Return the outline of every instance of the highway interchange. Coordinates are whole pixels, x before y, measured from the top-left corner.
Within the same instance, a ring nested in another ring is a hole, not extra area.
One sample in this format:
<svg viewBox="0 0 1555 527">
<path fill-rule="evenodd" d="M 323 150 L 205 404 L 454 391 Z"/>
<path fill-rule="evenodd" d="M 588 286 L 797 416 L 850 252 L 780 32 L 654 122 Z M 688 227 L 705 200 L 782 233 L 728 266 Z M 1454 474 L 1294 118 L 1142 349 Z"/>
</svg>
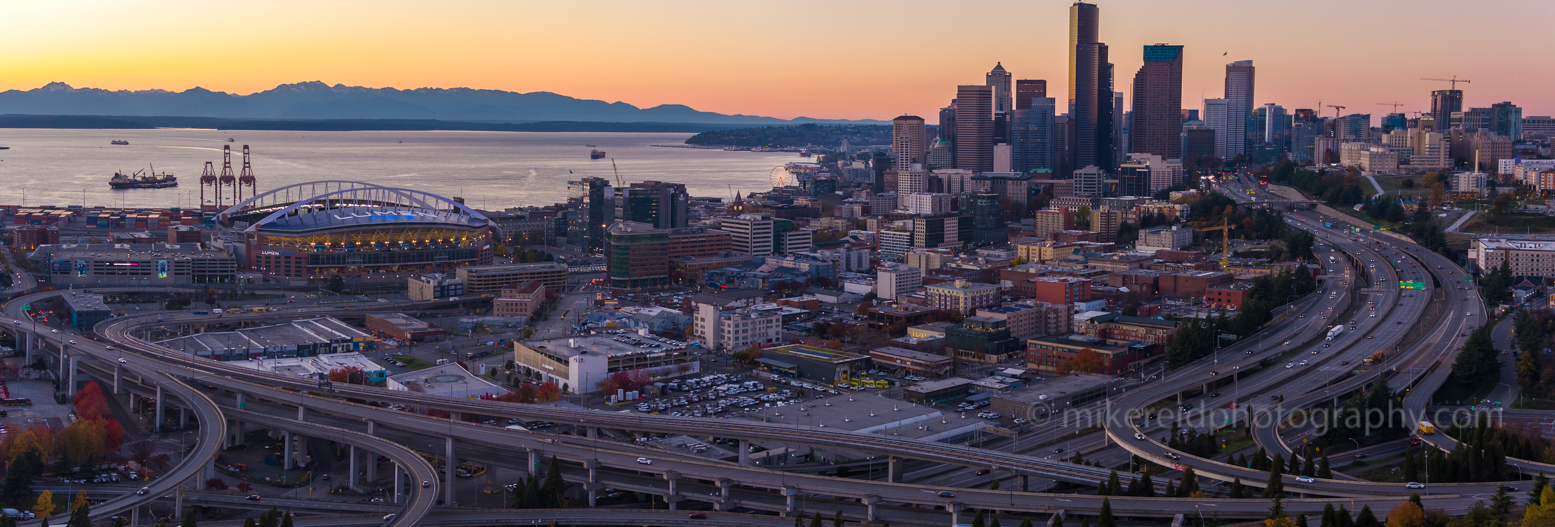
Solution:
<svg viewBox="0 0 1555 527">
<path fill-rule="evenodd" d="M 11 301 L 0 323 L 75 357 L 66 363 L 92 358 L 82 369 L 153 397 L 159 388 L 194 413 L 201 426 L 195 453 L 154 483 L 147 495 L 125 494 L 93 508 L 94 518 L 120 514 L 208 477 L 211 458 L 226 440 L 229 419 L 342 442 L 389 457 L 405 474 L 406 497 L 397 507 L 375 506 L 372 517 L 338 517 L 329 525 L 386 524 L 377 512 L 394 510 L 392 525 L 435 525 L 455 516 L 494 525 L 533 519 L 536 511 L 445 511 L 433 508 L 438 496 L 450 497 L 451 462 L 441 476 L 407 445 L 419 438 L 440 438 L 455 457 L 522 469 L 541 456 L 568 461 L 567 477 L 593 492 L 604 486 L 714 504 L 715 508 L 793 512 L 844 509 L 849 516 L 913 523 L 933 523 L 935 505 L 949 510 L 992 509 L 1033 513 L 1095 513 L 1102 499 L 1094 495 L 993 490 L 829 477 L 726 463 L 644 449 L 629 444 L 585 437 L 515 431 L 385 409 L 390 404 L 570 424 L 581 430 L 597 427 L 639 432 L 712 436 L 839 448 L 926 463 L 993 469 L 1005 474 L 1076 483 L 1100 482 L 1110 470 L 999 450 L 823 428 L 657 415 L 626 414 L 470 400 L 349 385 L 331 386 L 181 354 L 138 338 L 146 328 L 210 319 L 194 314 L 124 316 L 99 325 L 94 339 L 67 333 L 30 332 L 31 319 L 20 307 L 58 293 L 38 293 Z M 1184 404 L 1197 409 L 1186 418 L 1237 403 L 1234 415 L 1274 419 L 1294 410 L 1323 405 L 1388 373 L 1393 389 L 1412 386 L 1403 403 L 1415 415 L 1426 415 L 1430 394 L 1444 382 L 1462 336 L 1484 321 L 1483 306 L 1472 286 L 1462 287 L 1464 272 L 1449 261 L 1387 233 L 1323 228 L 1338 221 L 1310 211 L 1291 211 L 1286 221 L 1319 234 L 1318 258 L 1328 267 L 1321 291 L 1296 302 L 1260 333 L 1097 406 L 1105 416 L 1101 451 L 1127 452 L 1166 466 L 1193 467 L 1201 476 L 1261 487 L 1268 474 L 1171 451 L 1160 440 L 1172 423 L 1167 419 L 1139 420 L 1147 408 Z M 1309 497 L 1285 502 L 1291 512 L 1316 513 L 1336 498 L 1382 512 L 1414 492 L 1399 485 L 1340 478 L 1303 483 L 1287 477 L 1286 491 Z M 1457 513 L 1495 490 L 1496 483 L 1430 485 L 1428 505 Z M 1173 516 L 1181 510 L 1161 507 L 1161 498 L 1112 497 L 1113 511 L 1124 516 Z M 1261 517 L 1268 501 L 1215 498 L 1200 503 L 1223 517 Z M 1291 453 L 1279 427 L 1257 426 L 1254 439 L 1271 452 Z M 582 522 L 642 517 L 643 511 L 572 513 Z M 1229 195 L 1240 200 L 1267 194 L 1244 181 L 1228 184 Z M 229 316 L 227 322 L 274 320 L 276 313 Z M 1383 364 L 1362 367 L 1362 361 L 1378 349 L 1388 351 Z M 1425 290 L 1399 290 L 1399 279 L 1426 280 Z M 1453 445 L 1444 433 L 1422 438 L 1444 449 Z M 1321 338 L 1334 324 L 1347 326 L 1332 342 Z M 315 313 L 350 316 L 361 311 L 344 307 Z M 759 525 L 771 516 L 741 516 Z M 652 466 L 639 465 L 636 458 L 652 455 Z M 1536 470 L 1546 465 L 1508 460 Z M 239 397 L 252 403 L 237 411 Z"/>
</svg>

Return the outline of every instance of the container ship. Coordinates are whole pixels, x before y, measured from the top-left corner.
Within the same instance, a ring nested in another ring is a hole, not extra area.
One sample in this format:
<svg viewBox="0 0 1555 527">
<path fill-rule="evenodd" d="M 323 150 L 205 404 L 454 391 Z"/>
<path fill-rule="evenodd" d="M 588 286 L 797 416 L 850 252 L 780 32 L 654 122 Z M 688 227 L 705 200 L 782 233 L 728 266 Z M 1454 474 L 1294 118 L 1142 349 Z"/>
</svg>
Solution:
<svg viewBox="0 0 1555 527">
<path fill-rule="evenodd" d="M 590 154 L 590 159 L 593 160 L 601 159 L 606 156 L 606 152 L 597 149 L 593 149 Z"/>
<path fill-rule="evenodd" d="M 128 176 L 118 171 L 110 180 L 110 187 L 114 189 L 170 188 L 177 186 L 177 178 L 171 174 L 165 172 L 158 174 L 153 171 L 149 173 L 143 170 L 139 170 Z"/>
</svg>

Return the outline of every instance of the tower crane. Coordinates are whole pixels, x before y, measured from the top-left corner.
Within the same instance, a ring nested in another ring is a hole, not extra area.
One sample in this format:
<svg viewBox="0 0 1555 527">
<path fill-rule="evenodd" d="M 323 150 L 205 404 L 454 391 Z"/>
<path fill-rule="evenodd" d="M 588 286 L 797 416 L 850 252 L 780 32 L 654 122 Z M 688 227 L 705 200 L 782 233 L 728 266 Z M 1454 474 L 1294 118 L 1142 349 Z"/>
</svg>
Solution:
<svg viewBox="0 0 1555 527">
<path fill-rule="evenodd" d="M 1405 103 L 1399 103 L 1396 102 L 1392 103 L 1375 103 L 1381 105 L 1393 106 L 1393 113 L 1398 113 L 1398 107 L 1403 106 Z"/>
<path fill-rule="evenodd" d="M 1471 81 L 1467 79 L 1460 79 L 1455 75 L 1450 78 L 1421 78 L 1420 80 L 1438 81 L 1450 83 L 1450 89 L 1456 90 L 1456 82 L 1471 83 Z"/>
<path fill-rule="evenodd" d="M 1327 105 L 1327 107 L 1335 109 L 1336 113 L 1335 119 L 1338 119 L 1342 110 L 1347 107 L 1340 105 Z"/>
<path fill-rule="evenodd" d="M 1229 265 L 1229 260 L 1230 256 L 1229 249 L 1229 231 L 1228 216 L 1223 216 L 1222 221 L 1222 225 L 1217 227 L 1212 227 L 1199 229 L 1201 232 L 1222 231 L 1223 237 L 1223 254 L 1220 262 L 1223 269 Z"/>
<path fill-rule="evenodd" d="M 625 187 L 624 183 L 620 177 L 616 164 L 613 158 L 611 159 L 612 165 L 612 169 L 618 184 L 618 187 L 623 188 Z"/>
</svg>

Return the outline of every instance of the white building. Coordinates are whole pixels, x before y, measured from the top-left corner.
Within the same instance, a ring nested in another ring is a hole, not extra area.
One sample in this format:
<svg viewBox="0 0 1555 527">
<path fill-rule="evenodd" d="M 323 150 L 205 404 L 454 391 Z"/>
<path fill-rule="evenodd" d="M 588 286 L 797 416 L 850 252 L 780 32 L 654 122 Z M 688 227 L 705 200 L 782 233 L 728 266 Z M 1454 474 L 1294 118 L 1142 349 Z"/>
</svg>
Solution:
<svg viewBox="0 0 1555 527">
<path fill-rule="evenodd" d="M 1457 192 L 1478 192 L 1482 197 L 1487 189 L 1487 182 L 1488 176 L 1481 172 L 1473 172 L 1466 171 L 1455 174 L 1453 190 Z"/>
<path fill-rule="evenodd" d="M 710 346 L 714 349 L 729 351 L 740 351 L 755 345 L 767 345 L 780 343 L 781 339 L 782 313 L 781 309 L 763 309 L 759 306 L 724 311 L 718 314 L 717 332 L 711 340 Z"/>
<path fill-rule="evenodd" d="M 641 371 L 652 381 L 697 373 L 700 369 L 700 361 L 686 343 L 655 336 L 642 331 L 636 334 L 606 334 L 583 337 L 534 341 L 515 341 L 514 362 L 526 372 L 538 372 L 545 380 L 554 382 L 574 393 L 600 392 L 604 380 L 614 373 L 624 371 Z M 426 393 L 441 394 L 437 384 L 426 386 Z M 443 382 L 440 376 L 434 376 L 427 380 L 434 383 Z"/>
<path fill-rule="evenodd" d="M 1555 277 L 1555 238 L 1540 237 L 1484 236 L 1475 238 L 1468 253 L 1471 263 L 1483 271 L 1487 271 L 1499 268 L 1503 261 L 1507 262 L 1513 276 L 1537 276 L 1549 279 Z"/>
<path fill-rule="evenodd" d="M 904 196 L 904 208 L 914 214 L 935 215 L 952 211 L 953 195 L 940 193 L 915 193 Z"/>
<path fill-rule="evenodd" d="M 1151 193 L 1182 183 L 1184 171 L 1181 159 L 1166 159 L 1159 155 L 1139 153 L 1127 153 L 1127 161 L 1136 164 L 1142 164 L 1148 167 L 1150 176 L 1148 189 Z"/>
<path fill-rule="evenodd" d="M 1074 171 L 1073 178 L 1073 193 L 1075 197 L 1098 198 L 1103 195 L 1103 189 L 1106 172 L 1095 166 L 1087 166 Z"/>
<path fill-rule="evenodd" d="M 1540 171 L 1555 170 L 1555 159 L 1531 159 L 1513 158 L 1499 160 L 1499 174 L 1506 175 L 1511 174 L 1517 181 L 1531 185 L 1536 184 L 1535 175 Z"/>
<path fill-rule="evenodd" d="M 912 292 L 922 285 L 922 274 L 919 269 L 902 264 L 883 264 L 877 269 L 876 282 L 877 286 L 876 291 L 877 297 L 886 300 L 894 300 L 900 296 L 908 294 Z"/>
<path fill-rule="evenodd" d="M 1139 230 L 1139 239 L 1136 244 L 1136 249 L 1143 251 L 1170 250 L 1176 250 L 1193 242 L 1193 231 L 1189 229 L 1183 229 L 1179 226 L 1175 225 L 1168 227 L 1158 227 Z"/>
<path fill-rule="evenodd" d="M 735 218 L 722 218 L 719 229 L 732 234 L 732 251 L 753 256 L 765 256 L 773 254 L 773 221 L 769 214 L 760 213 L 758 214 L 743 214 Z"/>
</svg>

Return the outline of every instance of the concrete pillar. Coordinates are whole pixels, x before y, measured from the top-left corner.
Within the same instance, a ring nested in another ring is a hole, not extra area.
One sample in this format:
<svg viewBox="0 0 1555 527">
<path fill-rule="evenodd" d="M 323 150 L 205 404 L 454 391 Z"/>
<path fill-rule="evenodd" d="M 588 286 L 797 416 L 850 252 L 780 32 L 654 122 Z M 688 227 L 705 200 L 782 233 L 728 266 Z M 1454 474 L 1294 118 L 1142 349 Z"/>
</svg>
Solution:
<svg viewBox="0 0 1555 527">
<path fill-rule="evenodd" d="M 445 443 L 444 504 L 450 506 L 454 505 L 454 484 L 453 480 L 455 467 L 458 462 L 454 454 L 454 439 L 451 437 L 446 437 Z"/>
<path fill-rule="evenodd" d="M 300 421 L 306 422 L 306 407 L 300 405 L 297 410 L 297 420 Z"/>
<path fill-rule="evenodd" d="M 888 482 L 896 483 L 901 481 L 902 472 L 901 459 L 892 455 L 888 459 Z"/>
<path fill-rule="evenodd" d="M 377 466 L 378 466 L 377 453 L 370 451 L 366 451 L 367 461 L 366 468 L 367 472 L 366 475 L 367 481 L 375 481 L 378 479 Z M 367 435 L 375 437 L 376 425 L 375 421 L 367 421 Z"/>
<path fill-rule="evenodd" d="M 1065 518 L 1066 514 L 1066 510 L 1060 509 L 1052 515 L 1046 523 L 1050 527 L 1051 527 L 1057 523 L 1061 520 Z"/>
<path fill-rule="evenodd" d="M 528 472 L 530 477 L 536 477 L 539 473 L 538 466 L 542 452 L 535 449 L 528 449 Z"/>
<path fill-rule="evenodd" d="M 116 365 L 113 371 L 113 378 L 112 393 L 116 395 L 121 393 L 121 368 Z"/>
<path fill-rule="evenodd" d="M 678 481 L 680 474 L 674 471 L 670 471 L 663 474 L 663 476 L 668 482 L 668 493 L 665 498 L 670 510 L 678 510 L 678 502 L 681 500 L 678 492 Z"/>
<path fill-rule="evenodd" d="M 861 501 L 867 506 L 866 519 L 866 523 L 877 523 L 877 505 L 882 499 L 876 495 L 865 495 Z"/>
<path fill-rule="evenodd" d="M 173 517 L 180 518 L 183 516 L 183 511 L 182 507 L 183 503 L 183 488 L 178 488 L 175 492 L 175 508 Z"/>
<path fill-rule="evenodd" d="M 393 469 L 394 473 L 394 503 L 398 504 L 403 501 L 404 487 L 404 469 L 397 464 L 395 464 Z"/>
<path fill-rule="evenodd" d="M 1171 527 L 1186 527 L 1185 515 L 1180 513 L 1174 516 L 1171 523 Z"/>
<path fill-rule="evenodd" d="M 162 425 L 164 418 L 164 402 L 165 400 L 163 387 L 159 384 L 156 389 L 155 410 L 155 417 L 154 430 L 159 433 L 162 431 Z"/>
<path fill-rule="evenodd" d="M 139 396 L 134 394 L 130 394 L 130 409 L 132 413 L 139 413 L 141 410 L 140 405 L 141 401 Z"/>
<path fill-rule="evenodd" d="M 283 431 L 283 469 L 288 470 L 292 469 L 294 460 L 293 453 L 293 447 L 294 435 L 288 431 Z"/>
<path fill-rule="evenodd" d="M 186 408 L 181 406 L 177 409 L 179 410 L 179 425 L 180 429 L 185 429 L 188 425 L 188 412 Z"/>
<path fill-rule="evenodd" d="M 1019 490 L 1022 492 L 1030 492 L 1030 475 L 1026 475 L 1018 475 L 1017 478 L 1019 482 Z"/>
<path fill-rule="evenodd" d="M 958 503 L 951 503 L 946 505 L 946 509 L 951 513 L 952 517 L 951 525 L 958 525 L 962 523 L 961 518 L 964 507 L 962 503 L 956 502 Z"/>
<path fill-rule="evenodd" d="M 586 487 L 588 501 L 591 508 L 596 506 L 597 498 L 597 491 L 600 486 L 598 480 L 598 474 L 597 470 L 600 464 L 598 459 L 585 461 L 584 465 L 588 472 Z"/>
<path fill-rule="evenodd" d="M 76 390 L 75 386 L 76 382 L 76 373 L 78 369 L 78 365 L 80 358 L 79 356 L 72 356 L 67 359 L 68 367 L 68 382 L 67 389 L 69 394 L 74 394 Z"/>
<path fill-rule="evenodd" d="M 245 402 L 246 402 L 245 393 L 240 391 L 235 394 L 237 405 L 240 409 L 246 407 Z"/>
<path fill-rule="evenodd" d="M 59 351 L 58 360 L 59 372 L 57 378 L 62 381 L 66 378 L 67 374 L 66 368 L 68 367 L 67 358 L 67 348 L 62 342 Z"/>
<path fill-rule="evenodd" d="M 719 490 L 719 500 L 714 504 L 715 510 L 724 511 L 729 508 L 729 494 L 734 481 L 728 478 L 718 478 L 715 482 Z"/>
<path fill-rule="evenodd" d="M 798 488 L 793 486 L 783 486 L 781 490 L 786 502 L 785 507 L 780 517 L 792 517 L 796 512 L 797 497 L 800 493 Z"/>
<path fill-rule="evenodd" d="M 587 438 L 592 439 L 598 439 L 598 427 L 586 427 L 586 434 Z"/>
<path fill-rule="evenodd" d="M 750 464 L 749 454 L 750 450 L 749 441 L 743 439 L 739 441 L 738 463 L 742 466 L 749 466 Z"/>
<path fill-rule="evenodd" d="M 130 512 L 130 525 L 139 525 L 140 507 L 133 507 Z"/>
<path fill-rule="evenodd" d="M 349 469 L 348 484 L 349 488 L 356 489 L 359 485 L 358 466 L 359 454 L 357 447 L 353 445 L 349 447 Z"/>
</svg>

